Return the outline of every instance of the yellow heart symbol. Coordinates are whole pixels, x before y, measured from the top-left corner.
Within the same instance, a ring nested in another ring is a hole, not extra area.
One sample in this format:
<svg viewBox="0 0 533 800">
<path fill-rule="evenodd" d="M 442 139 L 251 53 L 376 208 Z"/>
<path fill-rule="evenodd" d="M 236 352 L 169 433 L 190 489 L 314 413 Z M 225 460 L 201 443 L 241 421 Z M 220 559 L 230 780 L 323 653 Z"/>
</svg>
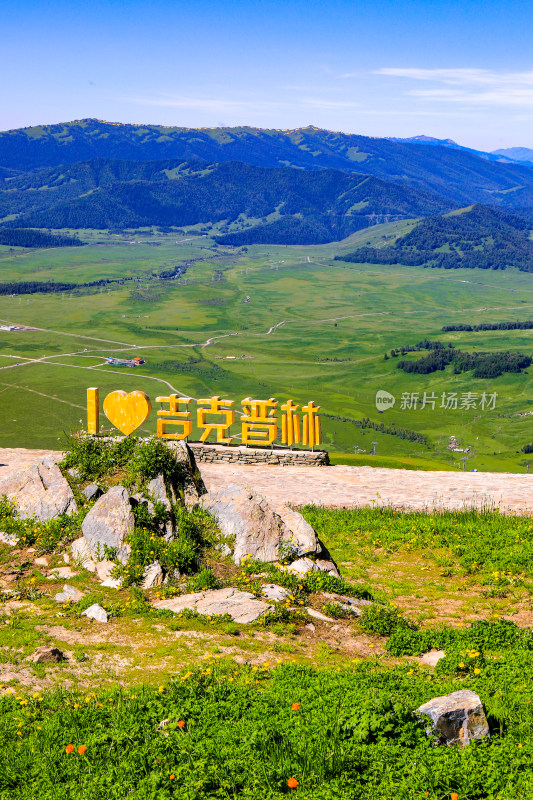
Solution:
<svg viewBox="0 0 533 800">
<path fill-rule="evenodd" d="M 103 409 L 106 416 L 113 425 L 126 435 L 128 435 L 134 431 L 145 422 L 152 410 L 151 402 L 148 396 L 142 391 L 135 391 L 128 394 L 122 390 L 117 390 L 107 395 L 103 404 Z"/>
</svg>

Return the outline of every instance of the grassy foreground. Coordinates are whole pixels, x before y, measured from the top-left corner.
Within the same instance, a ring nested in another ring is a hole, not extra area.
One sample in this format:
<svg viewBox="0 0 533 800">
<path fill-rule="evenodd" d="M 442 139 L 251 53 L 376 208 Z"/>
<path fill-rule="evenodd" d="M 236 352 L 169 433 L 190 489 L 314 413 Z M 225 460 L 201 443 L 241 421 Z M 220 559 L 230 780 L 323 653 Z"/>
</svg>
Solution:
<svg viewBox="0 0 533 800">
<path fill-rule="evenodd" d="M 372 662 L 341 671 L 319 671 L 288 664 L 272 670 L 240 667 L 210 661 L 181 675 L 167 685 L 81 695 L 59 691 L 45 696 L 8 695 L 0 700 L 3 723 L 0 735 L 0 797 L 9 799 L 80 800 L 103 798 L 180 798 L 190 800 L 209 798 L 275 798 L 289 795 L 316 800 L 360 797 L 391 800 L 398 797 L 439 800 L 457 795 L 461 798 L 532 798 L 532 721 L 528 687 L 533 677 L 531 651 L 527 656 L 513 653 L 499 659 L 473 679 L 456 679 L 405 666 L 387 670 Z M 492 729 L 491 741 L 461 749 L 435 746 L 411 711 L 429 698 L 460 688 L 475 689 L 484 699 Z"/>
<path fill-rule="evenodd" d="M 533 799 L 533 609 L 533 523 L 530 517 L 507 517 L 496 512 L 400 513 L 384 508 L 341 510 L 308 507 L 301 509 L 339 565 L 344 578 L 313 572 L 298 578 L 273 565 L 247 560 L 238 567 L 220 549 L 220 535 L 207 513 L 177 505 L 179 534 L 169 545 L 162 537 L 156 504 L 154 518 L 137 512 L 129 568 L 115 566 L 123 581 L 121 589 L 106 588 L 78 563 L 70 561 L 71 575 L 60 578 L 57 573 L 90 505 L 80 490 L 90 480 L 142 489 L 159 470 L 172 482 L 176 466 L 158 440 L 96 443 L 83 439 L 72 444 L 63 465 L 80 505 L 78 515 L 45 523 L 17 519 L 6 500 L 0 501 L 0 528 L 16 538 L 14 547 L 0 546 L 0 800 L 121 800 L 275 798 L 289 795 L 314 800 L 350 800 L 354 798 L 432 800 Z M 484 704 L 491 738 L 464 748 L 437 746 L 413 712 L 430 698 L 461 689 L 476 690 Z M 284 585 L 291 595 L 251 625 L 238 625 L 229 618 L 157 609 L 155 599 L 230 585 L 260 597 L 265 583 Z M 138 587 L 144 568 L 156 558 L 169 570 L 180 569 L 166 584 L 144 592 Z M 30 656 L 39 645 L 59 647 L 66 657 L 58 663 L 34 663 Z M 65 580 L 84 595 L 76 604 L 54 600 Z M 81 613 L 95 602 L 106 608 L 110 621 L 102 626 Z M 375 601 L 357 616 L 346 608 L 346 596 Z M 422 655 L 437 647 L 446 653 L 433 669 L 424 662 Z M 75 464 L 77 477 L 66 472 Z"/>
</svg>

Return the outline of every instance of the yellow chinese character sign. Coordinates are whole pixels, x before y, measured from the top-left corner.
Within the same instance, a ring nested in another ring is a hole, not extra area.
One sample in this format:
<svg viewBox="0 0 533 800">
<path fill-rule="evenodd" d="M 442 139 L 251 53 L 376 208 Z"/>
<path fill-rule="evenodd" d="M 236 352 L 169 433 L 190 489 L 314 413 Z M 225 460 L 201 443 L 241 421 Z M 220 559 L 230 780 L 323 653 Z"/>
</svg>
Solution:
<svg viewBox="0 0 533 800">
<path fill-rule="evenodd" d="M 320 406 L 311 401 L 301 407 L 291 399 L 280 405 L 274 397 L 265 400 L 246 398 L 241 401 L 242 410 L 236 423 L 235 401 L 217 396 L 196 400 L 176 393 L 155 398 L 160 407 L 157 413 L 157 436 L 164 439 L 187 440 L 193 433 L 193 417 L 192 404 L 196 403 L 196 427 L 202 431 L 199 441 L 206 442 L 212 435 L 218 444 L 229 444 L 240 439 L 244 445 L 261 446 L 272 445 L 280 438 L 282 444 L 290 446 L 301 443 L 306 446 L 313 447 L 321 444 Z M 129 393 L 119 390 L 107 395 L 103 403 L 104 413 L 111 423 L 127 436 L 144 423 L 151 413 L 152 405 L 147 395 L 139 391 Z M 87 390 L 87 407 L 88 433 L 93 434 L 99 433 L 99 389 L 94 387 Z M 240 434 L 230 431 L 240 426 Z M 281 432 L 277 425 L 281 420 Z"/>
</svg>

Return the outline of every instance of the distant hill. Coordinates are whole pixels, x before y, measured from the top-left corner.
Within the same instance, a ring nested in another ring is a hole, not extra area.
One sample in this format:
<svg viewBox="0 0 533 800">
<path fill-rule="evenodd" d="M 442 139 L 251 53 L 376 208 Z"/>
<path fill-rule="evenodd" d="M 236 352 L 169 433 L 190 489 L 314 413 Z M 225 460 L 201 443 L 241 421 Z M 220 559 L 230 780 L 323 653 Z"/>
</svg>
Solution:
<svg viewBox="0 0 533 800">
<path fill-rule="evenodd" d="M 307 170 L 336 169 L 351 173 L 370 175 L 391 182 L 439 194 L 459 204 L 482 203 L 532 207 L 533 168 L 517 163 L 492 161 L 463 149 L 439 145 L 421 148 L 420 143 L 407 143 L 330 131 L 309 127 L 293 130 L 277 130 L 246 127 L 201 129 L 111 123 L 93 119 L 0 132 L 0 168 L 30 171 L 99 158 L 146 161 L 166 159 L 197 160 L 212 162 L 239 161 L 261 167 L 296 167 Z"/>
<path fill-rule="evenodd" d="M 522 147 L 512 147 L 514 148 L 509 148 L 493 151 L 493 154 L 507 157 L 516 161 L 533 163 L 533 149 Z"/>
<path fill-rule="evenodd" d="M 514 160 L 511 155 L 505 156 L 504 151 L 485 152 L 463 146 L 451 139 L 440 139 L 424 135 L 420 135 L 412 137 L 405 138 L 387 137 L 390 141 L 407 144 L 418 144 L 432 146 L 437 146 L 461 150 L 470 153 L 487 160 L 497 162 Z"/>
<path fill-rule="evenodd" d="M 226 221 L 233 224 L 232 235 L 219 238 L 225 244 L 261 242 L 282 243 L 314 243 L 340 239 L 375 222 L 415 217 L 448 211 L 454 204 L 430 193 L 386 182 L 371 176 L 353 175 L 337 170 L 306 171 L 289 168 L 265 168 L 237 162 L 214 163 L 172 160 L 145 162 L 98 159 L 19 176 L 0 183 L 0 214 L 4 217 L 23 211 L 18 218 L 4 221 L 4 227 L 79 228 L 139 227 L 149 225 L 179 226 Z"/>
<path fill-rule="evenodd" d="M 533 271 L 533 242 L 529 237 L 531 224 L 522 219 L 481 205 L 474 205 L 473 207 L 441 216 L 429 217 L 421 221 L 406 235 L 397 239 L 393 245 L 380 248 L 363 247 L 348 255 L 338 256 L 339 260 L 361 263 L 420 265 L 431 267 L 460 268 L 503 269 L 512 265 L 523 271 Z"/>
</svg>

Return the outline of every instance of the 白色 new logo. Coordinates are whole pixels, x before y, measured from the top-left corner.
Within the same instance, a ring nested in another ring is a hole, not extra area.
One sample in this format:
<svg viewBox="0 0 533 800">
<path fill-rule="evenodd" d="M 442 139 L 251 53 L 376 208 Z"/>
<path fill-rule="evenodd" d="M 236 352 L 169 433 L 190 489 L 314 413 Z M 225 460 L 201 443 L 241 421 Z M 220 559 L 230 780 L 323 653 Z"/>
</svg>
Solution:
<svg viewBox="0 0 533 800">
<path fill-rule="evenodd" d="M 384 390 L 378 390 L 376 394 L 375 400 L 376 408 L 381 411 L 383 411 L 393 407 L 395 403 L 395 397 L 390 393 Z"/>
</svg>

